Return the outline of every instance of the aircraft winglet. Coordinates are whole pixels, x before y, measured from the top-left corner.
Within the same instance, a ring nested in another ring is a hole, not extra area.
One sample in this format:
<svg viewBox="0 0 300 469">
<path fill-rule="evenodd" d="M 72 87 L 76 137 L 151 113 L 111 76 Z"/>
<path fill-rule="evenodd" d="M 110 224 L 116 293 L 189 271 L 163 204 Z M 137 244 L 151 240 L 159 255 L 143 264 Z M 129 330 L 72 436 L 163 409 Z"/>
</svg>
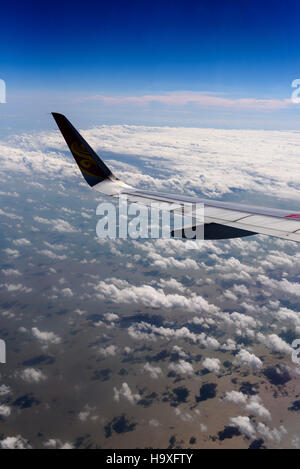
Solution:
<svg viewBox="0 0 300 469">
<path fill-rule="evenodd" d="M 52 112 L 52 115 L 68 146 L 79 168 L 88 184 L 92 187 L 105 180 L 114 181 L 118 179 L 114 175 L 101 159 L 78 132 L 64 115 Z"/>
</svg>

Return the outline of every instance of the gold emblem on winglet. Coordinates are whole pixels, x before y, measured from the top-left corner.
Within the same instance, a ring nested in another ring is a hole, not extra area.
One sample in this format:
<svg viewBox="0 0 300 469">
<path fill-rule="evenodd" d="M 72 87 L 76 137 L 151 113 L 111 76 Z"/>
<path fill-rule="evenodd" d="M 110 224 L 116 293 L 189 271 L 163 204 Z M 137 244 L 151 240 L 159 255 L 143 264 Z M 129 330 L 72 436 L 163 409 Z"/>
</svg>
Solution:
<svg viewBox="0 0 300 469">
<path fill-rule="evenodd" d="M 95 177 L 101 177 L 101 173 L 96 163 L 89 153 L 85 148 L 84 145 L 75 141 L 71 145 L 71 150 L 81 171 L 88 175 Z"/>
</svg>

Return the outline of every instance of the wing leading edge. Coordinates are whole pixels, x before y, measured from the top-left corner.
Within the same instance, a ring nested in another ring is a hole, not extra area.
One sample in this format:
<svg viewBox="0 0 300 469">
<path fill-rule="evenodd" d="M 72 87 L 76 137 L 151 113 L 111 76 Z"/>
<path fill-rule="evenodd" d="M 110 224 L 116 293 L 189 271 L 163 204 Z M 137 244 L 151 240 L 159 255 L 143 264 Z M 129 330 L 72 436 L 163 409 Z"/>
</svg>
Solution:
<svg viewBox="0 0 300 469">
<path fill-rule="evenodd" d="M 129 200 L 148 206 L 153 202 L 162 202 L 171 206 L 176 205 L 178 209 L 186 204 L 204 204 L 204 239 L 224 239 L 242 237 L 258 234 L 262 234 L 293 241 L 300 242 L 300 214 L 285 210 L 266 208 L 219 201 L 195 197 L 188 197 L 184 196 L 137 189 L 119 180 L 111 171 L 72 125 L 64 115 L 56 113 L 52 114 L 85 180 L 97 192 L 116 197 L 122 194 L 127 196 Z M 183 230 L 171 232 L 173 237 L 184 237 Z M 197 225 L 197 218 L 194 224 Z"/>
</svg>

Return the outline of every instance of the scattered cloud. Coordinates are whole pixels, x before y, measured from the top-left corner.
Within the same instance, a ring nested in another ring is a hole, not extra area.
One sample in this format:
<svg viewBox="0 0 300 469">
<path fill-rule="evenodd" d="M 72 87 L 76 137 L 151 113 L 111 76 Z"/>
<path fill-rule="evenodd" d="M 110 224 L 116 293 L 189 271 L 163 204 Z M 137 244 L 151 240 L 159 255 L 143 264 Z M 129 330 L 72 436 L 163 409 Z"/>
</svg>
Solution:
<svg viewBox="0 0 300 469">
<path fill-rule="evenodd" d="M 57 344 L 61 343 L 61 338 L 54 333 L 52 332 L 40 331 L 38 328 L 34 327 L 32 329 L 33 336 L 35 337 L 43 343 L 48 344 Z"/>
<path fill-rule="evenodd" d="M 141 396 L 137 393 L 133 393 L 130 388 L 126 382 L 124 382 L 119 390 L 115 387 L 113 388 L 114 394 L 114 401 L 119 402 L 121 398 L 122 398 L 128 401 L 132 404 L 136 404 L 140 399 L 141 401 Z"/>
</svg>

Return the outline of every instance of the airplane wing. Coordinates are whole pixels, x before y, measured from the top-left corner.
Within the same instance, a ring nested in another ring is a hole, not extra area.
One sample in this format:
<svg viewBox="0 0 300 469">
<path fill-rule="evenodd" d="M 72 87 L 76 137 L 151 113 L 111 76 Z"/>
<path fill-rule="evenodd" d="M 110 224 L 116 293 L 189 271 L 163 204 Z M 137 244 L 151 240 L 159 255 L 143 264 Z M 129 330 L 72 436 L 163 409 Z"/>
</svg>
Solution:
<svg viewBox="0 0 300 469">
<path fill-rule="evenodd" d="M 176 212 L 188 204 L 195 205 L 204 204 L 204 239 L 224 239 L 248 236 L 258 234 L 262 234 L 293 241 L 300 242 L 300 214 L 292 211 L 251 206 L 208 199 L 143 190 L 131 186 L 119 180 L 110 170 L 63 114 L 53 113 L 52 114 L 84 178 L 91 187 L 98 192 L 115 197 L 126 195 L 129 200 L 147 206 L 154 202 L 160 202 L 170 206 Z M 181 230 L 175 230 L 170 234 L 175 237 L 185 237 L 186 227 Z M 190 229 L 194 228 L 198 224 L 203 224 L 203 220 L 196 219 Z"/>
</svg>

